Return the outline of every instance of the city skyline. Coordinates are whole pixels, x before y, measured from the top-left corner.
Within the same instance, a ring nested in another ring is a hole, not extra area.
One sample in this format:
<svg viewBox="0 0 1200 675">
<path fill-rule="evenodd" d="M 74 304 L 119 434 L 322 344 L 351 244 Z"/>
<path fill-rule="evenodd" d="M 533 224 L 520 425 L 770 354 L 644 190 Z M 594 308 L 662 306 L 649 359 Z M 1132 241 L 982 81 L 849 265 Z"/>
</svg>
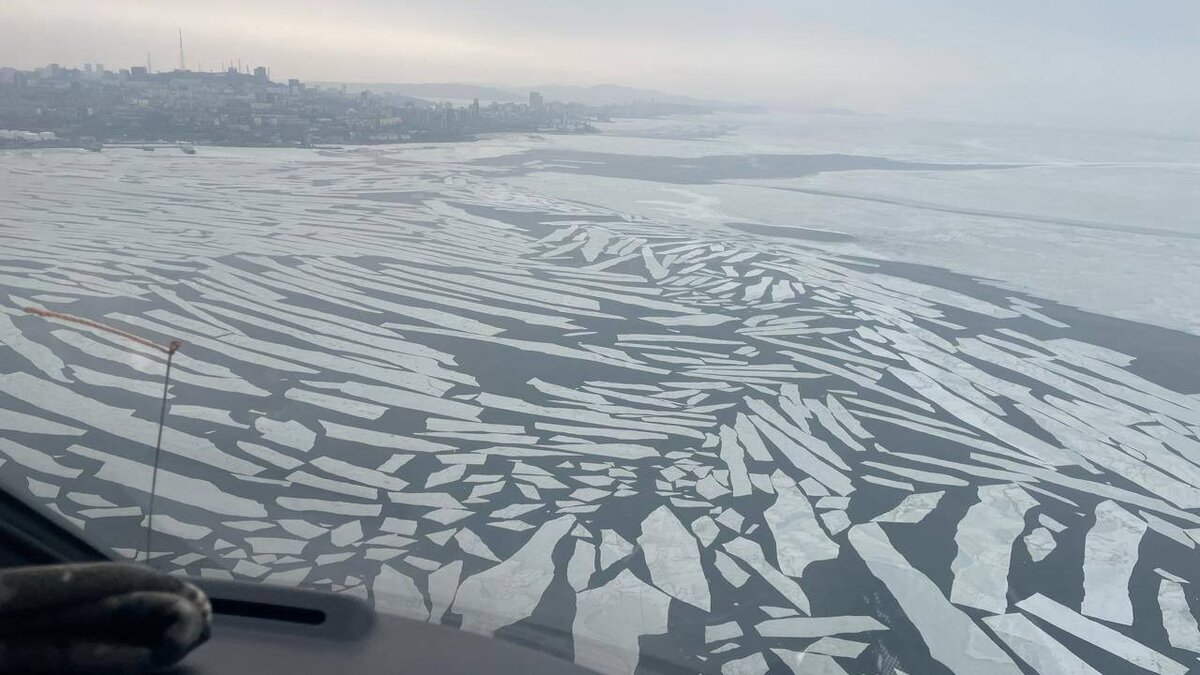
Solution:
<svg viewBox="0 0 1200 675">
<path fill-rule="evenodd" d="M 70 0 L 47 3 L 13 0 L 0 9 L 0 62 L 25 68 L 50 62 L 141 63 L 148 51 L 161 68 L 178 62 L 178 29 L 183 29 L 189 67 L 215 70 L 228 59 L 273 63 L 279 77 L 299 77 L 316 81 L 500 83 L 525 86 L 549 83 L 588 85 L 611 83 L 668 91 L 708 99 L 853 108 L 868 112 L 1013 123 L 1061 124 L 1176 132 L 1193 130 L 1200 113 L 1200 94 L 1185 85 L 1200 53 L 1195 34 L 1200 8 L 1181 0 L 1158 0 L 1145 7 L 1067 1 L 1048 6 L 1026 0 L 1000 7 L 974 0 L 947 7 L 869 1 L 845 8 L 814 3 L 752 0 L 733 11 L 719 3 L 668 0 L 634 3 L 623 0 L 600 7 L 563 6 L 541 0 L 519 0 L 500 8 L 472 2 L 408 2 L 401 6 L 379 0 L 356 0 L 331 8 L 294 6 L 273 0 L 247 4 L 218 0 L 202 5 L 165 0 L 152 5 L 126 0 L 97 5 Z"/>
<path fill-rule="evenodd" d="M 198 62 L 193 64 L 181 61 L 156 68 L 155 63 L 161 63 L 148 52 L 144 61 L 127 64 L 113 64 L 98 60 L 69 63 L 53 61 L 26 67 L 0 62 L 0 71 L 39 72 L 52 67 L 68 71 L 77 71 L 85 77 L 106 73 L 119 74 L 133 72 L 143 74 L 195 73 L 212 74 L 233 73 L 258 76 L 260 69 L 266 78 L 277 83 L 295 79 L 324 85 L 341 84 L 354 86 L 358 91 L 373 85 L 392 86 L 451 86 L 478 89 L 482 91 L 490 89 L 497 95 L 503 94 L 504 98 L 493 98 L 486 96 L 428 96 L 429 100 L 480 98 L 484 100 L 525 100 L 527 94 L 546 88 L 575 89 L 579 90 L 608 88 L 649 95 L 660 95 L 665 98 L 703 102 L 688 95 L 626 86 L 616 83 L 604 83 L 588 87 L 565 85 L 556 83 L 528 84 L 470 82 L 370 82 L 362 80 L 344 80 L 335 82 L 309 77 L 273 77 L 271 66 L 247 62 L 235 56 L 225 60 L 218 60 L 215 65 Z M 602 103 L 622 103 L 634 100 L 626 98 Z M 735 103 L 730 101 L 707 101 L 711 103 Z M 594 101 L 578 101 L 582 103 L 594 103 Z"/>
<path fill-rule="evenodd" d="M 481 105 L 480 96 L 466 96 L 466 102 L 413 97 L 400 92 L 305 82 L 297 78 L 273 82 L 265 65 L 236 64 L 220 72 L 200 72 L 178 68 L 156 72 L 149 57 L 146 64 L 111 70 L 96 62 L 73 68 L 54 63 L 31 70 L 0 67 L 0 147 L 80 147 L 98 151 L 109 145 L 134 145 L 148 151 L 165 144 L 193 151 L 190 144 L 284 147 L 470 140 L 480 133 L 514 131 L 571 134 L 597 132 L 593 122 L 606 122 L 615 117 L 652 117 L 680 113 L 705 113 L 708 109 L 695 105 L 668 101 L 636 100 L 597 105 L 554 98 L 532 90 L 522 100 L 490 100 Z M 179 67 L 186 68 L 181 39 Z"/>
</svg>

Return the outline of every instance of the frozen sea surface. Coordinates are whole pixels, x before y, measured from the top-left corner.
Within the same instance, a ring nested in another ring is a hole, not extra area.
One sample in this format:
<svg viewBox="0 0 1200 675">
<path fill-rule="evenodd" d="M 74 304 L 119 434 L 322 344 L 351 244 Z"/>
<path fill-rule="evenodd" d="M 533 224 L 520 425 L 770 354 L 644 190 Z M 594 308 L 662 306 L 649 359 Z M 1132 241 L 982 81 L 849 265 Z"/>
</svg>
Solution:
<svg viewBox="0 0 1200 675">
<path fill-rule="evenodd" d="M 539 164 L 521 164 L 526 175 L 508 179 L 514 184 L 639 214 L 701 224 L 744 222 L 802 229 L 830 230 L 849 235 L 874 256 L 946 268 L 1086 310 L 1200 334 L 1200 160 L 1200 139 L 1157 138 L 1054 129 L 1012 129 L 910 121 L 880 117 L 827 115 L 787 116 L 718 116 L 630 122 L 613 125 L 626 137 L 550 137 L 536 149 Z M 772 160 L 737 175 L 723 168 L 738 158 L 745 163 L 756 157 Z M 855 157 L 861 166 L 827 160 L 820 171 L 804 169 L 806 160 Z M 621 154 L 621 162 L 593 164 L 585 154 Z M 794 171 L 786 176 L 764 164 L 783 165 L 790 157 Z M 693 178 L 687 186 L 678 183 L 679 174 Z"/>
<path fill-rule="evenodd" d="M 1189 225 L 1162 204 L 1139 209 L 1096 175 L 1193 170 L 1156 142 L 1126 141 L 1127 167 L 1111 148 L 1064 160 L 1065 149 L 1013 134 L 951 142 L 920 126 L 900 141 L 891 122 L 853 120 L 787 135 L 770 121 L 713 117 L 621 123 L 601 137 L 500 137 L 478 143 L 311 151 L 201 148 L 196 156 L 116 151 L 0 153 L 0 483 L 63 516 L 119 556 L 140 556 L 164 359 L 155 349 L 84 324 L 28 314 L 29 307 L 68 313 L 183 348 L 174 363 L 150 561 L 167 571 L 310 587 L 367 598 L 381 610 L 516 640 L 609 673 L 1187 673 L 1200 654 L 1195 615 L 1200 509 L 1200 339 L 1152 302 L 1135 323 L 1114 282 L 1094 305 L 1072 299 L 1087 282 L 1067 273 L 1077 251 L 1105 250 L 1087 269 L 1130 275 L 1128 257 L 1159 255 L 1137 278 L 1146 285 L 1189 263 Z M 1062 207 L 1030 172 L 1074 171 L 1067 204 L 1102 191 L 1110 208 Z M 1153 189 L 1188 209 L 1193 193 L 1158 182 Z M 1025 243 L 995 255 L 993 229 Z M 1183 303 L 1195 278 L 1158 291 Z"/>
</svg>

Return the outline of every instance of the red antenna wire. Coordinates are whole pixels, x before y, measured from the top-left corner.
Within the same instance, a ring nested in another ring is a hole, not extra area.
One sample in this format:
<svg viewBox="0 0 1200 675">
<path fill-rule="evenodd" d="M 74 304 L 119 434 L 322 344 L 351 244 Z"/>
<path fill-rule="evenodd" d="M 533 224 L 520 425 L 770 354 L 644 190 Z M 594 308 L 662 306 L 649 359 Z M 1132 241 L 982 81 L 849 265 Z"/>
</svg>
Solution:
<svg viewBox="0 0 1200 675">
<path fill-rule="evenodd" d="M 69 314 L 33 307 L 25 307 L 25 312 L 47 319 L 57 319 L 78 324 L 113 334 L 122 337 L 138 344 L 152 348 L 167 356 L 159 421 L 151 480 L 149 503 L 147 511 L 145 562 L 149 565 L 151 552 L 152 526 L 158 469 L 161 455 L 161 445 L 166 416 L 170 374 L 173 356 L 183 346 L 180 340 L 172 340 L 165 346 L 129 332 L 88 319 Z"/>
<path fill-rule="evenodd" d="M 69 314 L 33 307 L 25 307 L 24 312 L 49 319 L 58 319 L 79 324 L 120 336 L 142 345 L 152 348 L 169 355 L 183 344 L 177 340 L 171 342 L 168 346 L 164 346 L 135 334 L 125 331 L 88 319 Z"/>
</svg>

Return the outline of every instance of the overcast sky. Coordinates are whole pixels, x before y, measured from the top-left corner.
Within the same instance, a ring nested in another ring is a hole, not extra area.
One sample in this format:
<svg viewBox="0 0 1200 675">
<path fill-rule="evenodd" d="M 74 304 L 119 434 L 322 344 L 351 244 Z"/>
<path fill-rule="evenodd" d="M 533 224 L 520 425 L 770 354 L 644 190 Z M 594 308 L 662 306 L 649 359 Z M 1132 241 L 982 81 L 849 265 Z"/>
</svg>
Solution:
<svg viewBox="0 0 1200 675">
<path fill-rule="evenodd" d="M 344 0 L 319 3 L 277 0 L 0 0 L 0 65 L 31 67 L 55 61 L 66 66 L 99 61 L 112 68 L 144 63 L 149 51 L 157 70 L 178 64 L 177 28 L 183 28 L 188 68 L 217 68 L 224 59 L 271 66 L 274 78 L 382 82 L 472 82 L 514 85 L 611 83 L 655 88 L 703 97 L 847 107 L 876 112 L 1049 124 L 1076 124 L 1200 135 L 1200 0 L 726 0 Z"/>
</svg>

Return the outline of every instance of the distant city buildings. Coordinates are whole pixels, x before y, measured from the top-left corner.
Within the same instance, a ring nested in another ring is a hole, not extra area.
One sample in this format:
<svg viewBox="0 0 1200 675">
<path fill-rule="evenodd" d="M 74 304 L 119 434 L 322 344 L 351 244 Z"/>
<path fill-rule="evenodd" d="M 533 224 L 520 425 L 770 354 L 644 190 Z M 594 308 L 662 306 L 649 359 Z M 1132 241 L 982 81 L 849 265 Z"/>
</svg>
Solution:
<svg viewBox="0 0 1200 675">
<path fill-rule="evenodd" d="M 30 71 L 0 67 L 0 131 L 0 147 L 28 145 L 71 145 L 98 148 L 100 144 L 160 142 L 231 145 L 308 146 L 319 144 L 355 144 L 464 139 L 481 132 L 518 131 L 557 133 L 583 133 L 596 131 L 591 122 L 617 116 L 648 116 L 676 112 L 700 112 L 638 102 L 619 106 L 594 106 L 546 101 L 539 92 L 530 92 L 528 104 L 494 102 L 484 106 L 477 98 L 464 108 L 366 91 L 349 93 L 346 87 L 308 87 L 299 79 L 289 79 L 286 84 L 272 81 L 266 66 L 243 70 L 236 64 L 220 72 L 200 72 L 181 69 L 159 73 L 139 64 L 113 73 L 98 63 L 72 69 L 53 64 Z"/>
</svg>

